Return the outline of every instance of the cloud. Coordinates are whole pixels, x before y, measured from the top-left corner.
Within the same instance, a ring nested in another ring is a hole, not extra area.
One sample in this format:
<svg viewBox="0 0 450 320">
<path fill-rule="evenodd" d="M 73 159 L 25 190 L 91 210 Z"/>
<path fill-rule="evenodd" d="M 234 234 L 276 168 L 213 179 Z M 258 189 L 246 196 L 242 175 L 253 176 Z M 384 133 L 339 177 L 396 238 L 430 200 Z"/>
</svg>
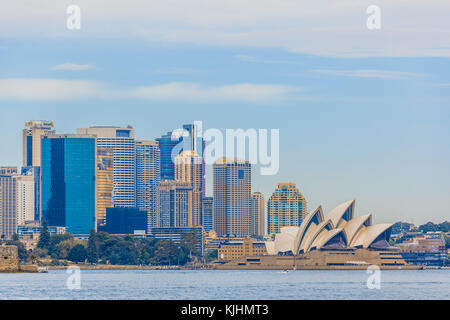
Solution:
<svg viewBox="0 0 450 320">
<path fill-rule="evenodd" d="M 238 60 L 246 62 L 262 63 L 273 64 L 298 64 L 294 61 L 280 60 L 262 59 L 257 57 L 248 55 L 238 54 L 239 55 L 234 55 L 234 59 L 235 58 Z"/>
<path fill-rule="evenodd" d="M 51 69 L 54 70 L 64 70 L 77 71 L 90 70 L 94 68 L 93 66 L 86 64 L 79 64 L 67 63 L 63 63 L 65 64 L 60 64 L 52 67 Z"/>
<path fill-rule="evenodd" d="M 316 69 L 311 71 L 311 72 L 324 74 L 336 76 L 355 77 L 362 78 L 367 78 L 390 79 L 397 79 L 401 80 L 410 79 L 421 77 L 426 75 L 417 73 L 405 72 L 394 71 L 384 70 L 363 69 L 357 70 L 344 70 L 322 69 Z"/>
<path fill-rule="evenodd" d="M 244 83 L 218 86 L 209 86 L 193 83 L 185 83 L 179 82 L 148 86 L 142 86 L 126 89 L 117 89 L 95 81 L 73 80 L 38 78 L 9 78 L 0 80 L 0 100 L 37 101 L 57 101 L 91 99 L 128 99 L 162 101 L 185 101 L 208 102 L 236 101 L 251 102 L 264 102 L 281 100 L 296 96 L 303 88 L 280 85 Z"/>
<path fill-rule="evenodd" d="M 67 80 L 47 78 L 5 78 L 0 80 L 0 100 L 48 101 L 67 100 L 74 100 L 98 97 L 106 97 L 107 93 L 102 84 L 94 81 Z"/>
<path fill-rule="evenodd" d="M 347 58 L 362 57 L 450 57 L 450 20 L 448 16 L 450 5 L 449 0 L 433 0 L 433 6 L 422 0 L 396 1 L 380 0 L 375 3 L 381 8 L 381 30 L 369 30 L 365 24 L 369 16 L 366 10 L 373 0 L 325 0 L 321 1 L 269 0 L 207 0 L 171 0 L 154 0 L 150 1 L 130 0 L 112 5 L 109 0 L 77 0 L 81 12 L 81 30 L 71 31 L 66 28 L 66 8 L 70 3 L 66 1 L 52 0 L 22 0 L 18 1 L 3 1 L 0 5 L 0 37 L 19 37 L 97 39 L 106 38 L 110 39 L 137 38 L 159 43 L 180 43 L 255 48 L 279 48 L 298 53 Z"/>
<path fill-rule="evenodd" d="M 281 85 L 255 84 L 247 83 L 219 86 L 213 87 L 190 83 L 181 83 L 171 83 L 160 85 L 139 87 L 131 91 L 130 97 L 138 99 L 157 100 L 171 100 L 194 101 L 233 101 L 262 102 L 272 100 L 278 100 L 286 98 L 290 95 L 298 92 L 302 90 L 301 88 Z"/>
</svg>

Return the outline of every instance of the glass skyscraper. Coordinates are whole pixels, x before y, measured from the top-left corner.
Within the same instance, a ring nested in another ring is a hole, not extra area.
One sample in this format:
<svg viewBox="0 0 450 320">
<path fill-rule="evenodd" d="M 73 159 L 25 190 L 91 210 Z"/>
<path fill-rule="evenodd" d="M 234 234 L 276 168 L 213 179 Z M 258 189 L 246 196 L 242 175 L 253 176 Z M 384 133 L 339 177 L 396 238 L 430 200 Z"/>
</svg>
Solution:
<svg viewBox="0 0 450 320">
<path fill-rule="evenodd" d="M 49 226 L 65 226 L 68 232 L 77 235 L 89 233 L 91 229 L 95 229 L 96 197 L 96 143 L 95 136 L 89 135 L 51 135 L 42 138 L 42 164 L 41 168 L 42 180 L 42 220 L 46 220 Z"/>
<path fill-rule="evenodd" d="M 34 200 L 35 211 L 34 220 L 39 221 L 41 217 L 41 198 L 40 194 L 41 188 L 40 184 L 41 180 L 40 174 L 41 158 L 41 143 L 42 137 L 56 133 L 53 128 L 54 124 L 52 121 L 38 120 L 33 121 L 29 121 L 25 123 L 25 128 L 22 133 L 23 143 L 23 162 L 22 175 L 34 175 L 35 179 L 35 187 L 34 185 L 35 193 Z"/>
<path fill-rule="evenodd" d="M 175 178 L 174 160 L 177 155 L 184 151 L 194 150 L 203 160 L 203 153 L 205 145 L 200 132 L 201 129 L 195 124 L 184 124 L 182 129 L 178 129 L 167 133 L 159 138 L 155 139 L 158 143 L 160 151 L 161 163 L 161 181 L 174 180 Z"/>
<path fill-rule="evenodd" d="M 114 207 L 136 207 L 136 194 L 135 165 L 136 161 L 134 133 L 134 129 L 131 127 L 124 128 L 108 126 L 94 126 L 87 128 L 81 128 L 77 129 L 77 134 L 81 134 L 96 135 L 97 148 L 104 148 L 112 150 L 113 154 L 113 194 L 112 198 Z"/>
</svg>

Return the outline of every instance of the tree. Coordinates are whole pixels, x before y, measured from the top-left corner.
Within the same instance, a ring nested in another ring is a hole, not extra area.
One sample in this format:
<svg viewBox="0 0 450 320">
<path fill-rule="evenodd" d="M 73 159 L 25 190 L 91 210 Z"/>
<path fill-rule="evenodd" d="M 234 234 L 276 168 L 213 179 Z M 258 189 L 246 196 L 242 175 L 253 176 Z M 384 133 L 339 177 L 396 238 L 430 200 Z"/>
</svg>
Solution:
<svg viewBox="0 0 450 320">
<path fill-rule="evenodd" d="M 18 256 L 19 260 L 23 262 L 27 261 L 29 257 L 29 253 L 26 249 L 23 243 L 17 240 L 10 240 L 12 241 L 7 241 L 6 245 L 13 245 L 17 247 L 18 251 Z"/>
<path fill-rule="evenodd" d="M 84 262 L 86 259 L 87 254 L 86 249 L 83 244 L 77 244 L 70 250 L 68 256 L 68 260 L 72 261 L 73 262 Z"/>
<path fill-rule="evenodd" d="M 91 230 L 88 241 L 87 252 L 87 259 L 88 263 L 97 263 L 98 261 L 98 251 L 95 238 L 95 231 L 93 230 Z"/>
<path fill-rule="evenodd" d="M 186 233 L 183 237 L 183 244 L 189 251 L 189 256 L 191 257 L 194 252 L 194 255 L 198 254 L 196 248 L 196 247 L 198 243 L 198 239 L 195 233 L 191 231 L 191 232 Z"/>
<path fill-rule="evenodd" d="M 46 221 L 43 221 L 42 227 L 40 233 L 39 241 L 37 246 L 41 249 L 48 249 L 50 242 L 50 234 L 48 230 L 47 223 Z"/>
<path fill-rule="evenodd" d="M 209 252 L 207 256 L 207 260 L 209 261 L 213 260 L 217 260 L 218 258 L 218 250 L 214 250 L 210 252 Z"/>
</svg>

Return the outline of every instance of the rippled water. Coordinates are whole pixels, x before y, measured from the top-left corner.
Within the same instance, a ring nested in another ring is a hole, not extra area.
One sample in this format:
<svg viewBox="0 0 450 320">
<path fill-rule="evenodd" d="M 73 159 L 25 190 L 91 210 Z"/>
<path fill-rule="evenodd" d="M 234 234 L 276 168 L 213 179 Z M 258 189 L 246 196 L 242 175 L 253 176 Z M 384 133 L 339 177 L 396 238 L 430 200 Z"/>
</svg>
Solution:
<svg viewBox="0 0 450 320">
<path fill-rule="evenodd" d="M 366 283 L 369 276 L 365 271 L 308 271 L 300 270 L 283 273 L 279 271 L 223 271 L 213 270 L 191 271 L 113 271 L 81 270 L 81 290 L 69 290 L 66 283 L 69 276 L 63 269 L 45 274 L 0 274 L 0 299 L 170 299 L 214 299 L 237 300 L 248 299 L 254 300 L 263 299 L 271 300 L 276 299 L 450 299 L 450 270 L 381 271 L 381 289 L 368 289 Z"/>
</svg>

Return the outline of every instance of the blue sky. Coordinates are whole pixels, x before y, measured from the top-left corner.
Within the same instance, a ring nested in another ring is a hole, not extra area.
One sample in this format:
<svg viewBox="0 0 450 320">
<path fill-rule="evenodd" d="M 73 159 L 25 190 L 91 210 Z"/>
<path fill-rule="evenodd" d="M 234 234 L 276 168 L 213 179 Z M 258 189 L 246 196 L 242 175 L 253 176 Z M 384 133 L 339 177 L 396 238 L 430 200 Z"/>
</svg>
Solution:
<svg viewBox="0 0 450 320">
<path fill-rule="evenodd" d="M 280 172 L 274 176 L 259 176 L 256 169 L 253 176 L 253 191 L 261 191 L 268 197 L 278 182 L 293 181 L 305 196 L 310 210 L 320 204 L 327 210 L 348 199 L 356 199 L 358 214 L 373 213 L 375 222 L 409 221 L 418 224 L 433 220 L 437 223 L 450 218 L 450 82 L 449 37 L 438 34 L 431 38 L 426 30 L 407 32 L 413 43 L 392 26 L 387 25 L 385 39 L 376 38 L 363 54 L 358 42 L 351 41 L 336 47 L 333 28 L 317 36 L 317 41 L 309 40 L 301 32 L 299 44 L 288 46 L 265 29 L 288 13 L 275 11 L 273 18 L 268 12 L 255 13 L 253 25 L 233 14 L 234 0 L 222 15 L 217 15 L 217 25 L 202 26 L 203 15 L 183 15 L 180 10 L 171 19 L 158 16 L 157 26 L 147 23 L 138 12 L 131 10 L 123 18 L 111 7 L 102 12 L 111 19 L 94 25 L 92 16 L 103 17 L 93 5 L 80 0 L 80 7 L 88 9 L 80 31 L 66 31 L 64 5 L 56 18 L 31 29 L 26 11 L 7 12 L 10 7 L 0 10 L 5 17 L 0 24 L 0 165 L 21 165 L 21 130 L 26 120 L 37 119 L 53 120 L 58 133 L 74 132 L 76 128 L 94 125 L 133 125 L 138 139 L 152 139 L 193 120 L 202 120 L 204 128 L 276 128 L 280 129 Z M 256 40 L 249 43 L 232 37 L 240 30 L 251 30 Z M 54 17 L 57 6 L 46 0 L 40 11 L 43 16 Z M 355 13 L 336 8 L 335 21 L 351 20 Z M 312 19 L 316 13 L 309 13 L 299 28 L 316 30 Z M 343 24 L 342 39 L 359 38 Z M 236 26 L 226 25 L 228 14 L 236 19 Z M 411 16 L 423 9 L 418 5 L 409 11 Z M 178 30 L 191 32 L 180 40 Z M 157 31 L 141 36 L 141 32 L 152 28 Z M 209 31 L 216 37 L 205 36 L 203 30 Z M 370 43 L 366 34 L 361 40 Z M 437 1 L 444 8 L 448 8 L 444 2 Z M 438 55 L 433 49 L 443 48 Z M 359 19 L 364 22 L 364 10 Z M 291 37 L 291 29 L 284 34 Z M 398 37 L 398 48 L 393 45 Z M 389 9 L 385 21 L 389 22 Z"/>
</svg>

